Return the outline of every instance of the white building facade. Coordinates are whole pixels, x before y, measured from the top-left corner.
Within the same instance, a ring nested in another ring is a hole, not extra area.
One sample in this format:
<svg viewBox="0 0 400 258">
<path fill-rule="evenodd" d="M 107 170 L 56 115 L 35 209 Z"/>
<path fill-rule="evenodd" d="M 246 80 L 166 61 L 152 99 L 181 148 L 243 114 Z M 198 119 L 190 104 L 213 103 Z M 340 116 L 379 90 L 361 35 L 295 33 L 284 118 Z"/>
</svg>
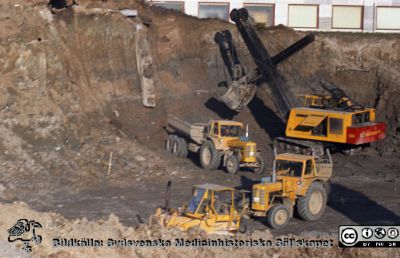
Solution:
<svg viewBox="0 0 400 258">
<path fill-rule="evenodd" d="M 147 0 L 150 4 L 178 10 L 190 15 L 202 18 L 217 18 L 229 20 L 229 14 L 232 9 L 246 8 L 255 22 L 264 24 L 270 26 L 281 24 L 295 29 L 304 30 L 336 31 L 369 32 L 400 32 L 400 0 L 229 0 L 184 0 L 180 1 L 174 0 Z"/>
</svg>

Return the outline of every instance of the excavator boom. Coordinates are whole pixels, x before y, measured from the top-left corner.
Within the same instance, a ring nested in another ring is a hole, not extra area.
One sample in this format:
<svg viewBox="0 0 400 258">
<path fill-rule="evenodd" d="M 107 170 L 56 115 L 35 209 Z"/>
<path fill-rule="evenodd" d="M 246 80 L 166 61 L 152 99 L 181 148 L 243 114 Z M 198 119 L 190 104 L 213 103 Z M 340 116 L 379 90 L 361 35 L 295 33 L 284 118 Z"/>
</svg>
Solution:
<svg viewBox="0 0 400 258">
<path fill-rule="evenodd" d="M 237 78 L 232 77 L 233 83 L 225 95 L 219 98 L 231 108 L 238 111 L 243 108 L 243 103 L 247 104 L 250 102 L 255 93 L 254 85 L 259 86 L 266 83 L 274 96 L 273 100 L 279 111 L 282 119 L 285 121 L 291 109 L 297 105 L 297 101 L 286 88 L 288 88 L 275 66 L 314 41 L 314 34 L 309 34 L 272 58 L 255 31 L 249 19 L 249 15 L 246 9 L 243 8 L 238 10 L 234 9 L 230 14 L 231 18 L 235 23 L 257 67 L 256 71 L 250 72 L 246 79 L 241 81 Z M 240 64 L 236 50 L 232 41 L 232 37 L 230 31 L 223 31 L 216 34 L 215 38 L 220 40 L 216 40 L 220 47 L 224 62 L 232 76 L 234 66 L 224 61 L 230 58 L 236 60 L 235 64 L 240 66 L 239 70 L 243 73 L 244 69 Z M 229 49 L 222 49 L 222 45 L 229 46 Z M 245 99 L 241 98 L 238 94 L 242 95 Z M 237 85 L 238 81 L 242 82 Z"/>
</svg>

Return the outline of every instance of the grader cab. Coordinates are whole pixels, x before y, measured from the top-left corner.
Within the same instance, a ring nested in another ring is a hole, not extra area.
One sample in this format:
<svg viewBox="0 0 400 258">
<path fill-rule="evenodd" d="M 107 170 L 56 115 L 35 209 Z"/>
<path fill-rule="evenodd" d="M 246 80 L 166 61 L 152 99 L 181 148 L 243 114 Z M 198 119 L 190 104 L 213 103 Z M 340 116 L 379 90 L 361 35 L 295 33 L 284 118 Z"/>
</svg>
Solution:
<svg viewBox="0 0 400 258">
<path fill-rule="evenodd" d="M 202 230 L 209 234 L 232 235 L 239 231 L 243 233 L 246 229 L 245 225 L 241 223 L 241 212 L 238 207 L 239 203 L 243 203 L 244 197 L 244 193 L 239 192 L 232 188 L 213 184 L 203 184 L 194 186 L 191 198 L 188 204 L 177 210 L 158 208 L 155 215 L 152 215 L 149 220 L 151 224 L 155 222 L 166 228 L 178 228 L 183 231 L 188 231 L 192 229 L 197 228 Z"/>
</svg>

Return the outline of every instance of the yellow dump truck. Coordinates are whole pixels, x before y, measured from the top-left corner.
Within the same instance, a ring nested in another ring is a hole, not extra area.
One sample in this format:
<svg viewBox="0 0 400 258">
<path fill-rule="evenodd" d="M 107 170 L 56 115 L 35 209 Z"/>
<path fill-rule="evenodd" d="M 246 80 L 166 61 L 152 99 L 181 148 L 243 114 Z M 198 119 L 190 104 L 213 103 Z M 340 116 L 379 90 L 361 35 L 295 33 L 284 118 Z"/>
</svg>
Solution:
<svg viewBox="0 0 400 258">
<path fill-rule="evenodd" d="M 245 132 L 243 124 L 235 121 L 219 120 L 211 120 L 207 123 L 196 123 L 192 124 L 168 114 L 168 127 L 169 135 L 166 144 L 166 151 L 178 157 L 186 157 L 189 151 L 198 153 L 201 166 L 206 169 L 213 170 L 218 168 L 221 163 L 228 173 L 235 174 L 239 171 L 240 167 L 247 167 L 252 168 L 255 173 L 262 173 L 264 170 L 264 161 L 260 153 L 257 149 L 256 143 L 248 140 L 245 136 Z"/>
</svg>

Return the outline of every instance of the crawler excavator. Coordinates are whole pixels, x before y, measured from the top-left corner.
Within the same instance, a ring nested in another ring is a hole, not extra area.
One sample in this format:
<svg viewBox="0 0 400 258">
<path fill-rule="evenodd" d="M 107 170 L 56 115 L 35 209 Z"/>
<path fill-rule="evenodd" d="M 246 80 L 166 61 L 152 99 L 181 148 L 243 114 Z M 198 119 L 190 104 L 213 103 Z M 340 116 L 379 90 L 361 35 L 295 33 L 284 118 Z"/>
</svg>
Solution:
<svg viewBox="0 0 400 258">
<path fill-rule="evenodd" d="M 325 81 L 321 81 L 321 85 L 330 94 L 325 96 L 319 95 L 304 95 L 304 100 L 302 104 L 292 95 L 277 68 L 278 64 L 314 41 L 314 34 L 309 34 L 272 58 L 255 31 L 246 8 L 238 9 L 233 9 L 230 14 L 230 18 L 235 24 L 257 68 L 246 72 L 240 61 L 229 30 L 216 33 L 214 38 L 219 47 L 224 63 L 228 70 L 232 80 L 225 94 L 218 99 L 225 103 L 232 110 L 240 111 L 251 101 L 259 87 L 269 87 L 275 104 L 282 120 L 286 124 L 285 137 L 279 137 L 274 140 L 277 147 L 306 154 L 323 155 L 327 148 L 333 151 L 347 152 L 367 146 L 371 143 L 385 138 L 385 123 L 375 121 L 375 109 L 364 107 L 346 95 L 345 92 L 332 83 Z"/>
</svg>

